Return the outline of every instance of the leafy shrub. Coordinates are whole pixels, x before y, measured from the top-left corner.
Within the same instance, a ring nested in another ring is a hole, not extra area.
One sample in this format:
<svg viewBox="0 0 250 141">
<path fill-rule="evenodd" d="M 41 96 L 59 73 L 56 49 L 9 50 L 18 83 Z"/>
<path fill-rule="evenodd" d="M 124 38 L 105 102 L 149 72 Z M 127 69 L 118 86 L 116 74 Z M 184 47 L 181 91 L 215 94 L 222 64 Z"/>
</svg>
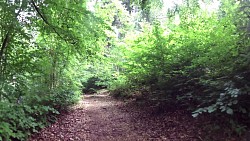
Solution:
<svg viewBox="0 0 250 141">
<path fill-rule="evenodd" d="M 107 88 L 107 84 L 105 84 L 105 80 L 101 80 L 100 78 L 96 77 L 91 77 L 86 81 L 88 82 L 82 82 L 83 87 L 84 87 L 82 91 L 85 93 L 94 93 L 98 90 L 100 89 Z"/>
<path fill-rule="evenodd" d="M 2 97 L 0 104 L 0 140 L 26 140 L 31 133 L 38 132 L 42 128 L 48 125 L 49 122 L 54 122 L 56 119 L 56 115 L 58 115 L 60 110 L 64 110 L 70 105 L 74 103 L 79 100 L 80 94 L 80 88 L 76 82 L 72 82 L 72 76 L 67 79 L 59 79 L 65 83 L 58 83 L 57 87 L 50 89 L 48 88 L 46 83 L 42 83 L 36 84 L 36 81 L 31 81 L 27 78 L 23 78 L 21 82 L 19 78 L 15 79 L 17 84 L 13 85 L 6 83 L 8 82 L 3 83 L 9 86 L 0 91 L 9 94 L 9 98 Z"/>
<path fill-rule="evenodd" d="M 245 124 L 249 124 L 250 110 L 249 95 L 250 89 L 249 60 L 249 37 L 239 30 L 239 20 L 236 19 L 236 12 L 241 19 L 240 22 L 245 20 L 249 22 L 249 19 L 244 19 L 237 9 L 238 4 L 231 5 L 227 2 L 222 4 L 220 12 L 224 12 L 223 16 L 218 17 L 219 13 L 207 13 L 201 10 L 197 14 L 197 10 L 192 13 L 185 13 L 180 15 L 180 25 L 175 25 L 168 22 L 168 28 L 157 23 L 152 26 L 142 28 L 142 31 L 136 39 L 132 39 L 127 41 L 130 46 L 125 49 L 124 54 L 125 54 L 123 67 L 125 71 L 123 73 L 124 79 L 128 84 L 118 82 L 117 91 L 117 95 L 121 95 L 121 91 L 125 91 L 129 87 L 139 87 L 143 85 L 150 86 L 152 91 L 163 91 L 155 95 L 149 96 L 152 98 L 162 97 L 162 99 L 167 98 L 169 103 L 173 101 L 177 104 L 182 105 L 193 111 L 193 116 L 195 117 L 203 113 L 212 113 L 215 115 L 219 114 L 234 119 L 246 119 Z"/>
<path fill-rule="evenodd" d="M 13 139 L 24 140 L 29 136 L 31 132 L 37 132 L 37 131 L 45 126 L 47 122 L 46 120 L 48 115 L 53 114 L 59 114 L 58 111 L 53 108 L 46 106 L 39 105 L 37 106 L 31 107 L 27 105 L 23 104 L 13 104 L 6 102 L 1 102 L 1 110 L 0 121 L 1 119 L 0 126 L 0 140 L 11 140 Z"/>
<path fill-rule="evenodd" d="M 123 76 L 119 76 L 115 81 L 114 79 L 111 83 L 110 81 L 111 85 L 109 88 L 110 92 L 111 90 L 111 95 L 117 98 L 127 98 L 131 96 L 133 94 L 131 93 L 135 88 L 134 89 L 130 83 L 129 85 L 129 83 Z"/>
</svg>

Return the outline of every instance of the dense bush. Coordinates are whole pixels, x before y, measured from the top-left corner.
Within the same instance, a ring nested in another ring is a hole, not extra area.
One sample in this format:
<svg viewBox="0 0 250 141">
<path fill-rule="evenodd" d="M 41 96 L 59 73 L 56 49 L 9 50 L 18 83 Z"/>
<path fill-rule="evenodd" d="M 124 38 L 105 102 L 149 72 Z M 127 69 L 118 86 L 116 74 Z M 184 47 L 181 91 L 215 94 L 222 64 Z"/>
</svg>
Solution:
<svg viewBox="0 0 250 141">
<path fill-rule="evenodd" d="M 27 1 L 11 0 L 0 1 L 0 35 L 1 39 L 0 48 L 0 140 L 27 140 L 27 138 L 32 132 L 36 132 L 41 128 L 45 126 L 50 122 L 54 121 L 61 110 L 65 110 L 70 105 L 79 100 L 81 92 L 81 77 L 85 74 L 81 71 L 86 67 L 86 62 L 98 56 L 102 50 L 104 35 L 103 29 L 104 27 L 102 21 L 86 10 L 85 1 L 70 2 L 66 1 L 36 0 Z M 91 27 L 99 27 L 95 29 Z"/>
<path fill-rule="evenodd" d="M 169 99 L 165 102 L 174 102 L 179 105 L 183 105 L 193 111 L 193 116 L 195 117 L 202 113 L 207 113 L 224 114 L 232 118 L 236 117 L 240 117 L 244 119 L 249 119 L 250 115 L 250 111 L 249 94 L 250 90 L 249 77 L 250 72 L 249 55 L 249 38 L 245 31 L 239 30 L 243 21 L 248 22 L 249 18 L 245 18 L 244 14 L 238 12 L 240 7 L 239 3 L 231 5 L 228 1 L 221 5 L 221 11 L 217 13 L 210 13 L 200 10 L 192 11 L 193 13 L 182 11 L 179 25 L 168 23 L 167 27 L 156 22 L 153 27 L 149 26 L 142 28 L 143 32 L 135 39 L 131 39 L 126 42 L 130 46 L 124 48 L 125 60 L 122 66 L 125 70 L 123 74 L 129 86 L 122 87 L 130 89 L 136 87 L 151 86 L 151 90 L 156 91 L 161 91 L 165 94 L 154 95 L 153 98 L 164 99 Z M 118 85 L 117 90 L 121 89 Z M 221 12 L 224 15 L 217 14 Z M 238 19 L 235 18 L 238 13 Z M 250 121 L 246 120 L 245 124 Z"/>
<path fill-rule="evenodd" d="M 46 126 L 50 122 L 54 122 L 59 112 L 76 102 L 79 98 L 80 91 L 80 87 L 74 82 L 69 82 L 70 76 L 64 82 L 64 83 L 53 89 L 49 89 L 46 84 L 34 84 L 33 80 L 33 87 L 30 82 L 26 81 L 20 82 L 21 81 L 16 81 L 17 84 L 4 87 L 1 92 L 2 96 L 6 93 L 11 94 L 7 98 L 3 97 L 0 102 L 0 122 L 0 140 L 15 140 L 13 139 L 22 140 L 26 140 L 31 133 L 39 131 L 42 128 Z M 67 84 L 67 81 L 72 84 L 71 85 Z M 28 86 L 26 87 L 20 87 L 22 86 Z"/>
<path fill-rule="evenodd" d="M 107 83 L 105 86 L 105 80 L 101 80 L 100 78 L 96 77 L 91 77 L 86 81 L 88 82 L 83 82 L 84 89 L 83 87 L 83 93 L 88 93 L 86 94 L 93 93 L 94 93 L 98 90 L 102 89 L 107 88 Z"/>
</svg>

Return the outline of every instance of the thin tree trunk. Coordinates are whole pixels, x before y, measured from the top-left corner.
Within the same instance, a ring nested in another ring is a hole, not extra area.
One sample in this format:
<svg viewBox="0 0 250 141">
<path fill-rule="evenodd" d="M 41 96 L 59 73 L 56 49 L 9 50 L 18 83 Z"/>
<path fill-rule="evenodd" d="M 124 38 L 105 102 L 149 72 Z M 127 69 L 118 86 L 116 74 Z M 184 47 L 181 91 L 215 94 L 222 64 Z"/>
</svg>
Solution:
<svg viewBox="0 0 250 141">
<path fill-rule="evenodd" d="M 5 69 L 4 60 L 4 49 L 5 51 L 8 45 L 9 40 L 10 36 L 9 38 L 10 34 L 9 36 L 9 31 L 8 31 L 3 39 L 3 40 L 0 51 L 0 78 L 3 79 L 4 75 L 4 67 Z M 3 86 L 3 83 L 1 83 L 0 87 L 1 85 L 0 90 L 1 90 Z M 0 101 L 1 101 L 3 97 L 1 94 L 0 97 Z"/>
<path fill-rule="evenodd" d="M 5 48 L 7 48 L 9 40 L 9 31 L 8 31 L 5 36 L 3 40 L 3 41 L 0 52 L 0 63 L 2 61 L 4 53 Z"/>
</svg>

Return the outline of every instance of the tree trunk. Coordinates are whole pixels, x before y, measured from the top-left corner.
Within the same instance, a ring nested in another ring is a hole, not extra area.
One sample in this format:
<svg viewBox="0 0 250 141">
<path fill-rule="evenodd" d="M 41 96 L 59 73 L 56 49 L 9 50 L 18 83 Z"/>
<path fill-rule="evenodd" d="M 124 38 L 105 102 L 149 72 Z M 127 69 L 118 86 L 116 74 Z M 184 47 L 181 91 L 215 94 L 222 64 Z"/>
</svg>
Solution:
<svg viewBox="0 0 250 141">
<path fill-rule="evenodd" d="M 3 58 L 5 48 L 7 48 L 9 40 L 9 31 L 8 31 L 5 36 L 3 40 L 3 41 L 0 52 L 0 64 Z"/>
</svg>

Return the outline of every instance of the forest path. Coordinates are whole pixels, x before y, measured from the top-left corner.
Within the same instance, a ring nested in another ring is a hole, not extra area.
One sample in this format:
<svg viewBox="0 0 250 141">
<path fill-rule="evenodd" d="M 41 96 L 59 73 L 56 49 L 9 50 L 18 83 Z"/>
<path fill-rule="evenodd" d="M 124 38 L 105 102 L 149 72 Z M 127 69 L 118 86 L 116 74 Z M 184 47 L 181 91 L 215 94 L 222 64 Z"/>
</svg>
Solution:
<svg viewBox="0 0 250 141">
<path fill-rule="evenodd" d="M 200 137 L 200 131 L 196 126 L 196 121 L 189 115 L 180 111 L 174 111 L 159 115 L 155 112 L 150 107 L 140 108 L 134 102 L 128 101 L 127 102 L 116 100 L 109 96 L 109 92 L 103 90 L 101 93 L 92 95 L 87 95 L 67 113 L 60 116 L 57 122 L 39 132 L 31 137 L 29 141 L 144 141 L 148 140 L 153 141 L 159 141 L 163 140 L 170 141 L 197 141 L 202 140 Z"/>
</svg>

